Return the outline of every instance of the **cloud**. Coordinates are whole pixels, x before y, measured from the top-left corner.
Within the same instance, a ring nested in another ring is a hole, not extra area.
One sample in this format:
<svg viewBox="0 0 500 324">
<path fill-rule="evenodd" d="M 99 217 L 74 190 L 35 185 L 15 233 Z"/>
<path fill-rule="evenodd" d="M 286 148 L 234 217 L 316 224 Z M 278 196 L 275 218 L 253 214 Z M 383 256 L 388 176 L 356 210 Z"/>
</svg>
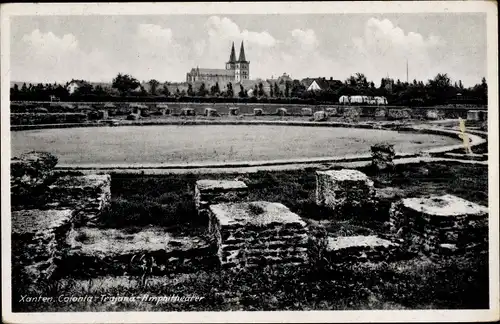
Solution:
<svg viewBox="0 0 500 324">
<path fill-rule="evenodd" d="M 51 32 L 43 32 L 38 29 L 34 29 L 31 33 L 23 35 L 20 42 L 13 44 L 12 53 L 15 53 L 14 58 L 11 65 L 12 69 L 12 75 L 15 80 L 26 80 L 34 82 L 49 82 L 70 80 L 73 78 L 97 78 L 106 77 L 107 58 L 105 57 L 104 53 L 96 49 L 89 52 L 85 52 L 80 49 L 78 39 L 72 34 L 66 34 L 59 36 Z"/>
<path fill-rule="evenodd" d="M 78 48 L 78 42 L 74 35 L 70 34 L 66 34 L 61 37 L 58 37 L 51 32 L 46 33 L 42 33 L 39 29 L 34 29 L 31 34 L 27 34 L 22 37 L 22 41 L 24 42 L 36 50 L 37 54 L 52 53 L 64 53 L 70 51 L 76 51 Z"/>
<path fill-rule="evenodd" d="M 221 18 L 217 16 L 212 16 L 207 19 L 206 25 L 209 38 L 213 40 L 239 40 L 260 46 L 267 47 L 273 47 L 276 43 L 276 39 L 266 31 L 259 32 L 246 30 L 241 31 L 238 25 L 230 19 L 226 17 Z"/>
<path fill-rule="evenodd" d="M 164 28 L 158 25 L 150 24 L 139 24 L 137 29 L 137 33 L 138 37 L 142 38 L 147 40 L 153 44 L 158 44 L 171 43 L 173 40 L 173 34 L 171 28 Z"/>
<path fill-rule="evenodd" d="M 302 50 L 305 50 L 310 51 L 316 49 L 318 46 L 318 40 L 316 35 L 314 31 L 311 29 L 304 30 L 300 29 L 295 29 L 291 31 L 291 35 L 296 42 L 298 42 L 298 44 Z"/>
<path fill-rule="evenodd" d="M 406 32 L 401 28 L 396 26 L 388 19 L 381 20 L 374 18 L 370 18 L 365 25 L 363 36 L 353 38 L 353 43 L 355 51 L 352 64 L 356 71 L 363 71 L 370 78 L 381 78 L 388 74 L 392 77 L 406 79 L 406 60 L 412 67 L 412 71 L 411 78 L 424 79 L 427 77 L 427 72 L 433 64 L 431 55 L 433 51 L 444 44 L 443 40 L 433 34 L 426 37 L 418 33 L 410 31 Z"/>
</svg>

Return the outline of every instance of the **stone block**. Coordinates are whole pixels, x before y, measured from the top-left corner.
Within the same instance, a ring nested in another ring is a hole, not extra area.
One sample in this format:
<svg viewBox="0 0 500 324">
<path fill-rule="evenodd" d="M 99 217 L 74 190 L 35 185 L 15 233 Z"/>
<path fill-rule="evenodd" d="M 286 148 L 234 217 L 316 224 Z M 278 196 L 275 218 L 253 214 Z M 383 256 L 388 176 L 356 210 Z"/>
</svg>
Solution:
<svg viewBox="0 0 500 324">
<path fill-rule="evenodd" d="M 212 204 L 227 202 L 237 202 L 246 200 L 248 195 L 248 188 L 244 182 L 235 180 L 197 180 L 195 187 L 194 199 L 196 208 L 200 217 L 205 218 L 207 217 L 208 206 Z"/>
<path fill-rule="evenodd" d="M 394 145 L 386 143 L 380 143 L 372 146 L 371 145 L 372 164 L 377 170 L 394 169 L 394 164 L 393 160 L 395 155 Z"/>
<path fill-rule="evenodd" d="M 387 115 L 387 108 L 383 107 L 377 107 L 375 111 L 375 118 L 378 119 L 385 119 Z"/>
<path fill-rule="evenodd" d="M 370 236 L 357 236 L 335 237 L 328 237 L 326 250 L 331 262 L 336 263 L 363 262 L 372 261 L 390 261 L 398 259 L 402 257 L 402 253 L 398 244 L 371 234 Z"/>
<path fill-rule="evenodd" d="M 438 111 L 436 110 L 427 110 L 425 115 L 426 119 L 431 120 L 438 120 L 440 117 L 440 115 Z"/>
<path fill-rule="evenodd" d="M 343 113 L 342 117 L 345 119 L 347 119 L 349 121 L 355 121 L 359 120 L 361 113 L 360 109 L 356 107 L 345 107 Z"/>
<path fill-rule="evenodd" d="M 37 152 L 34 151 L 22 154 L 18 157 L 13 158 L 11 161 L 11 173 L 10 177 L 11 185 L 11 195 L 18 195 L 20 196 L 30 194 L 33 190 L 33 189 L 42 185 L 52 173 L 58 161 L 56 157 L 49 153 L 45 152 Z"/>
<path fill-rule="evenodd" d="M 205 108 L 204 115 L 208 117 L 215 117 L 219 116 L 219 114 L 217 110 L 212 108 Z"/>
<path fill-rule="evenodd" d="M 390 220 L 389 225 L 392 236 L 406 241 L 406 248 L 412 251 L 430 254 L 444 250 L 442 244 L 449 244 L 459 251 L 467 251 L 471 247 L 482 249 L 487 249 L 488 229 L 487 221 L 488 215 L 488 208 L 452 195 L 444 195 L 419 198 L 405 198 L 393 204 L 390 210 Z"/>
<path fill-rule="evenodd" d="M 262 116 L 263 114 L 263 109 L 259 108 L 254 108 L 254 115 L 257 116 Z"/>
<path fill-rule="evenodd" d="M 314 114 L 314 121 L 326 121 L 328 118 L 328 114 L 324 111 L 316 111 Z"/>
<path fill-rule="evenodd" d="M 313 113 L 311 108 L 302 108 L 301 111 L 301 115 L 304 116 L 313 116 Z"/>
<path fill-rule="evenodd" d="M 278 108 L 276 112 L 277 115 L 281 116 L 285 116 L 289 113 L 287 113 L 287 109 L 285 108 Z"/>
<path fill-rule="evenodd" d="M 99 222 L 99 218 L 103 210 L 109 205 L 111 197 L 111 176 L 106 174 L 102 175 L 93 174 L 95 175 L 73 176 L 65 176 L 58 179 L 49 187 L 49 193 L 51 202 L 48 204 L 52 208 L 64 208 L 69 207 L 75 209 L 77 217 L 76 221 L 77 225 L 94 226 Z"/>
<path fill-rule="evenodd" d="M 326 108 L 325 110 L 329 117 L 330 116 L 338 116 L 338 112 L 337 108 L 333 107 L 328 107 L 330 108 Z"/>
<path fill-rule="evenodd" d="M 155 226 L 150 226 L 134 232 L 123 229 L 106 229 L 83 227 L 72 230 L 67 237 L 68 255 L 64 262 L 64 272 L 73 277 L 94 277 L 108 275 L 120 276 L 125 275 L 141 275 L 145 273 L 153 275 L 164 275 L 170 273 L 188 273 L 203 269 L 207 270 L 218 265 L 218 260 L 216 256 L 216 247 L 201 237 L 195 236 L 183 236 L 173 235 L 164 228 Z"/>
<path fill-rule="evenodd" d="M 316 171 L 316 205 L 328 208 L 337 216 L 356 217 L 370 212 L 373 208 L 375 201 L 375 196 L 374 183 L 363 173 L 356 170 L 345 169 L 337 171 L 333 170 L 327 171 Z"/>
<path fill-rule="evenodd" d="M 308 231 L 306 224 L 299 216 L 280 203 L 258 201 L 254 202 L 226 203 L 211 205 L 209 209 L 209 230 L 215 239 L 218 249 L 217 253 L 222 267 L 236 267 L 272 264 L 284 265 L 301 264 L 307 261 L 307 253 Z"/>
<path fill-rule="evenodd" d="M 230 115 L 235 116 L 239 115 L 239 108 L 235 107 L 233 107 L 229 109 L 229 111 Z"/>
<path fill-rule="evenodd" d="M 56 210 L 41 210 L 35 209 L 31 210 L 12 211 L 12 264 L 13 268 L 18 269 L 34 281 L 49 278 L 53 276 L 63 256 L 66 238 L 72 226 L 72 220 L 74 216 L 74 211 L 70 209 Z"/>
<path fill-rule="evenodd" d="M 477 110 L 468 110 L 467 113 L 467 121 L 480 121 L 482 120 L 481 115 L 481 111 Z"/>
<path fill-rule="evenodd" d="M 410 119 L 412 117 L 411 114 L 411 110 L 409 109 L 389 109 L 388 111 L 388 115 L 389 119 L 394 120 Z"/>
</svg>

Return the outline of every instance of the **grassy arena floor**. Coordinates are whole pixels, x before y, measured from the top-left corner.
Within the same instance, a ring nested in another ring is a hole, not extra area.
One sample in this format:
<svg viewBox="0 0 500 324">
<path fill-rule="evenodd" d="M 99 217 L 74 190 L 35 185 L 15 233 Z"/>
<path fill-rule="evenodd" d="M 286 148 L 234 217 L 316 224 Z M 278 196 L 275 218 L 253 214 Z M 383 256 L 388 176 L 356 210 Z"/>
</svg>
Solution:
<svg viewBox="0 0 500 324">
<path fill-rule="evenodd" d="M 33 150 L 49 151 L 58 157 L 61 164 L 83 164 L 88 163 L 105 164 L 131 164 L 152 163 L 181 164 L 197 162 L 223 162 L 276 160 L 298 158 L 311 158 L 340 156 L 369 153 L 371 145 L 381 142 L 393 143 L 397 152 L 413 153 L 434 147 L 458 144 L 458 140 L 450 137 L 418 133 L 366 129 L 348 128 L 249 125 L 172 126 L 162 126 L 133 126 L 36 130 L 11 132 L 12 156 L 17 156 L 22 153 Z"/>
</svg>

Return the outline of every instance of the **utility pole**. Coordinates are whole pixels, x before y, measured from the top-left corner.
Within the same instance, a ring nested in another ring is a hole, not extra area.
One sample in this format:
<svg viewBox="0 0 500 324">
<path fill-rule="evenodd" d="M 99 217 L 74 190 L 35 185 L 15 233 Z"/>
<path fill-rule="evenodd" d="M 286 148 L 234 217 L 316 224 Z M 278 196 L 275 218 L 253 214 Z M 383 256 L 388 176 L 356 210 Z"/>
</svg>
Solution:
<svg viewBox="0 0 500 324">
<path fill-rule="evenodd" d="M 408 75 L 408 58 L 406 61 L 406 82 L 408 83 L 409 82 Z"/>
</svg>

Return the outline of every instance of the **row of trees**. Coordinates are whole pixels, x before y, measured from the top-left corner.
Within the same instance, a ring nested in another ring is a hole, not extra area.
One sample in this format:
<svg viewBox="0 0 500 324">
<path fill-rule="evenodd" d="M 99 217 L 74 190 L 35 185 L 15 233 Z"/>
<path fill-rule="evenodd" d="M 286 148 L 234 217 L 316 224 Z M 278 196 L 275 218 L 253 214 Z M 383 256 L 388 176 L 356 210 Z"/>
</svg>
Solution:
<svg viewBox="0 0 500 324">
<path fill-rule="evenodd" d="M 23 84 L 20 88 L 16 83 L 11 89 L 11 100 L 49 100 L 52 95 L 62 100 L 111 100 L 115 97 L 125 97 L 129 96 L 140 97 L 162 97 L 167 100 L 178 100 L 185 97 L 198 98 L 225 98 L 230 101 L 237 98 L 278 99 L 292 99 L 312 100 L 322 102 L 337 102 L 341 96 L 361 95 L 368 96 L 383 96 L 387 98 L 390 104 L 400 105 L 424 104 L 431 105 L 453 103 L 464 103 L 487 104 L 487 83 L 485 78 L 473 87 L 465 88 L 461 81 L 453 82 L 447 74 L 440 74 L 426 82 L 414 80 L 408 83 L 384 77 L 377 88 L 373 81 L 368 81 L 364 74 L 356 73 L 344 81 L 322 79 L 318 80 L 323 88 L 317 91 L 307 91 L 305 84 L 298 80 L 275 82 L 262 81 L 254 85 L 253 89 L 245 89 L 241 83 L 235 90 L 232 83 L 227 83 L 223 89 L 218 82 L 209 87 L 203 83 L 195 89 L 192 84 L 188 84 L 187 89 L 176 88 L 167 82 L 161 83 L 154 79 L 149 81 L 147 91 L 136 78 L 126 74 L 119 74 L 113 79 L 111 87 L 95 86 L 83 80 L 76 80 L 78 86 L 71 95 L 68 89 L 69 82 L 64 85 L 58 84 Z"/>
</svg>

